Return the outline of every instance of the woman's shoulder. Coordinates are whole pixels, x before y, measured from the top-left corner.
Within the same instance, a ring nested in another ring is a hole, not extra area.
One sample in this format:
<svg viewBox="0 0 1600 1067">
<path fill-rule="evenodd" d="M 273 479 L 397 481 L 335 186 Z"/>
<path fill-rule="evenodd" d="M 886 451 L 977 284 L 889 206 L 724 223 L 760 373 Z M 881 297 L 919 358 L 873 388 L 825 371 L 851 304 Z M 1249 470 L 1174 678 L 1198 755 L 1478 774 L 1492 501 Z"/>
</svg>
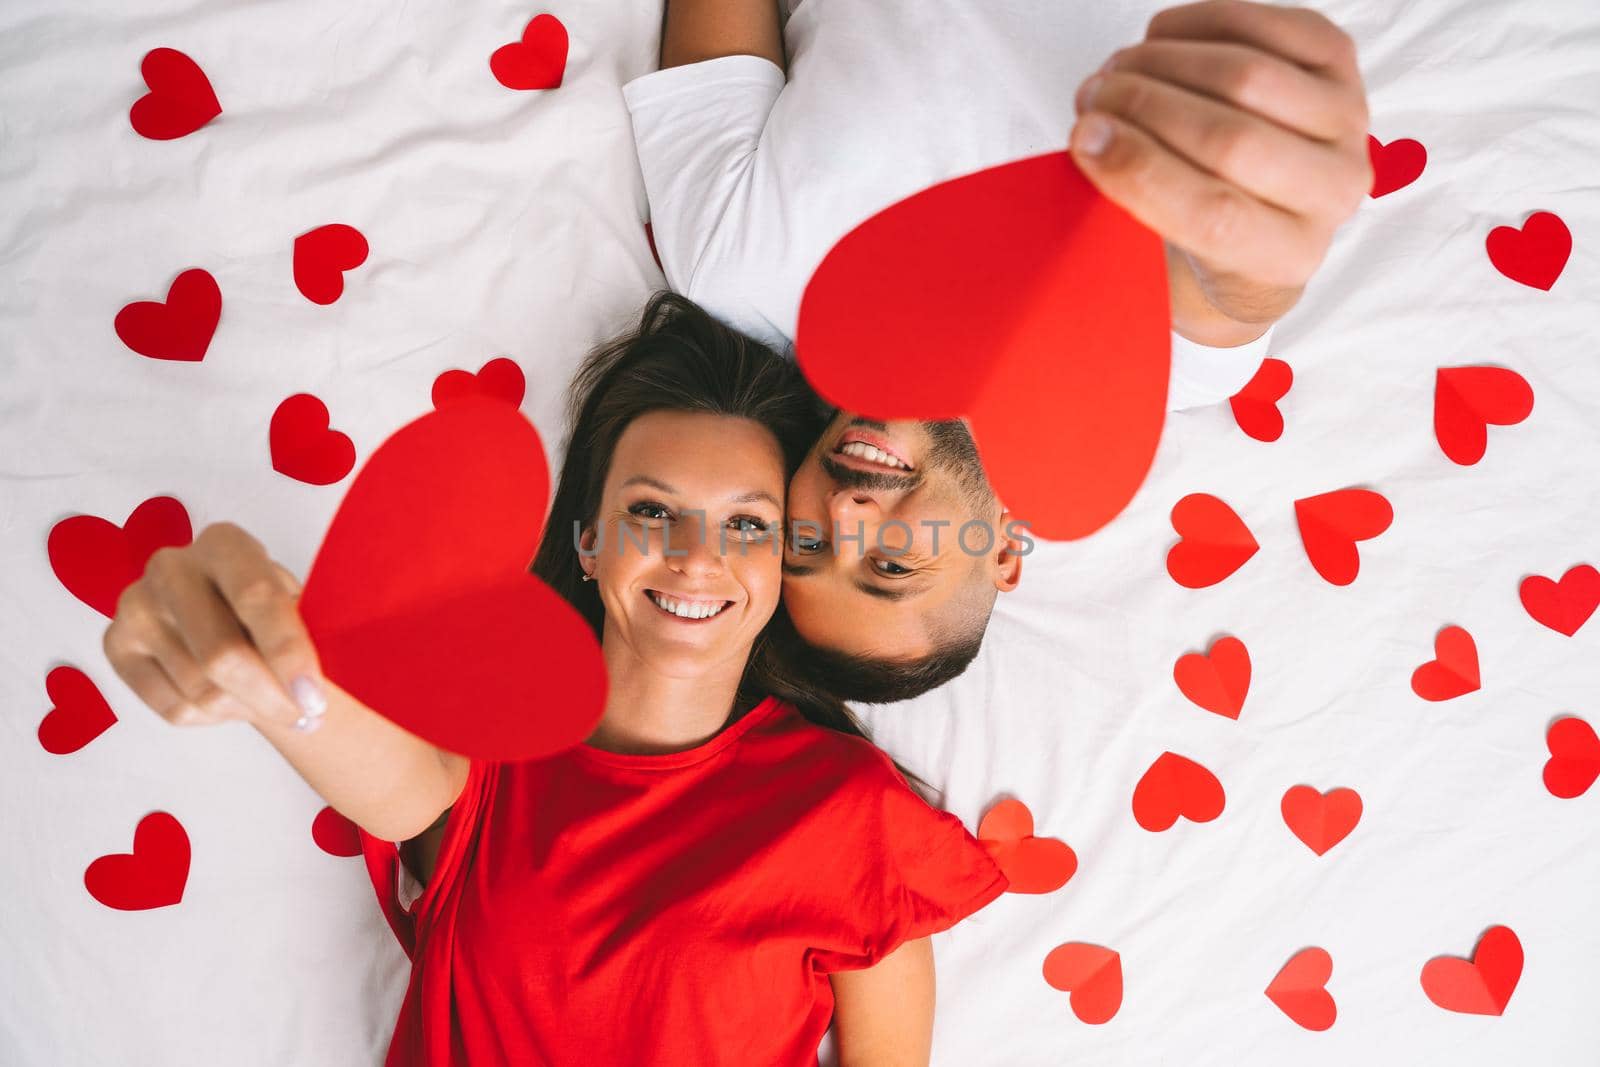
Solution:
<svg viewBox="0 0 1600 1067">
<path fill-rule="evenodd" d="M 846 732 L 808 719 L 793 705 L 774 697 L 772 713 L 766 725 L 772 740 L 780 740 L 810 758 L 823 762 L 841 786 L 880 789 L 911 789 L 889 754 L 866 737 Z"/>
</svg>

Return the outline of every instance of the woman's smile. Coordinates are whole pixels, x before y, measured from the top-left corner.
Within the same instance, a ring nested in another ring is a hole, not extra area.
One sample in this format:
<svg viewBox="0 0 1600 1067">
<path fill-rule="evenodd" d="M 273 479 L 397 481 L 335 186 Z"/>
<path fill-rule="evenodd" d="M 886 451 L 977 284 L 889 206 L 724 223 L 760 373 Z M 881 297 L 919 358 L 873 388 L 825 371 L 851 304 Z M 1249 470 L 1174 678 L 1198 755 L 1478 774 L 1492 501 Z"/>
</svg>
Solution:
<svg viewBox="0 0 1600 1067">
<path fill-rule="evenodd" d="M 661 613 L 681 622 L 708 622 L 722 614 L 724 610 L 734 603 L 730 600 L 711 598 L 693 598 L 670 595 L 653 589 L 645 589 L 647 597 Z"/>
</svg>

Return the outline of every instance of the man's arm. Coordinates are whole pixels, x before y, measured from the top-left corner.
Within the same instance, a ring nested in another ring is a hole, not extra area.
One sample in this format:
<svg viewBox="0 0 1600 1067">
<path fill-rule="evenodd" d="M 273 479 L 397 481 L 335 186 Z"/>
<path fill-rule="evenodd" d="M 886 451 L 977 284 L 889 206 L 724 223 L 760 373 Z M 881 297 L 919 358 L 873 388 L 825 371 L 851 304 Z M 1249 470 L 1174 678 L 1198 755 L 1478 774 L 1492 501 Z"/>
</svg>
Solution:
<svg viewBox="0 0 1600 1067">
<path fill-rule="evenodd" d="M 777 4 L 777 0 L 667 0 L 663 23 L 660 64 L 663 69 L 731 55 L 750 55 L 768 59 L 782 69 L 786 66 Z"/>
</svg>

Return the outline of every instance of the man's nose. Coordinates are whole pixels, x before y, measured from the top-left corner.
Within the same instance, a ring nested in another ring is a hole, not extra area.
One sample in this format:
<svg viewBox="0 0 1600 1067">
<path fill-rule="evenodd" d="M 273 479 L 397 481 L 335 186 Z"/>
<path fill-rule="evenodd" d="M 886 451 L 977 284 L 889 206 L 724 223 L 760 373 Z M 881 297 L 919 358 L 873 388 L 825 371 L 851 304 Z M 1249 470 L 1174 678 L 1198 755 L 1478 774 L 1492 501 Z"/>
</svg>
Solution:
<svg viewBox="0 0 1600 1067">
<path fill-rule="evenodd" d="M 865 554 L 873 542 L 881 517 L 879 501 L 869 492 L 857 489 L 840 489 L 829 495 L 828 506 L 830 520 L 835 527 L 830 533 L 836 554 L 856 561 Z"/>
</svg>

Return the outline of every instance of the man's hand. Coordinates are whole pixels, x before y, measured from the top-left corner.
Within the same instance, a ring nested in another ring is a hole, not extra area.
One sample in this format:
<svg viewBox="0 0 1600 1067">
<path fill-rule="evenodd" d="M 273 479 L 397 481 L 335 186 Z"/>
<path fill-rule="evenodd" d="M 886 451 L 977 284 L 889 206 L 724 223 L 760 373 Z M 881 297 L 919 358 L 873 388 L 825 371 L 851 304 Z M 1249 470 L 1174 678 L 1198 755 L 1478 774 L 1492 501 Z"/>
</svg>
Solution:
<svg viewBox="0 0 1600 1067">
<path fill-rule="evenodd" d="M 1238 0 L 1205 0 L 1159 12 L 1151 21 L 1144 42 L 1118 51 L 1081 86 L 1075 102 L 1080 116 L 1071 137 L 1071 152 L 1091 183 L 1166 239 L 1174 330 L 1203 345 L 1234 346 L 1256 338 L 1294 305 L 1328 250 L 1334 231 L 1360 206 L 1373 180 L 1367 152 L 1368 110 L 1352 39 L 1317 12 Z"/>
</svg>

